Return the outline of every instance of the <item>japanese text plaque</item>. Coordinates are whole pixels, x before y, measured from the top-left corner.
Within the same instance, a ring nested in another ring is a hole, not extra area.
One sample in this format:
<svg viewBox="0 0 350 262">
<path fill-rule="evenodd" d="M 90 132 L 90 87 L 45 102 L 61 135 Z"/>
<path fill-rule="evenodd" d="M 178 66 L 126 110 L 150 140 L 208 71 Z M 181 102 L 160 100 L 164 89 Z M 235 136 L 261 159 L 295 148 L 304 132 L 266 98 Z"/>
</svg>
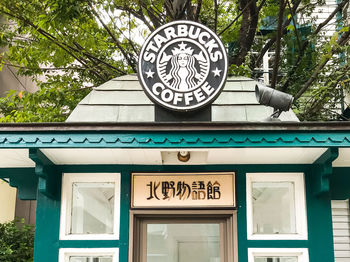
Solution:
<svg viewBox="0 0 350 262">
<path fill-rule="evenodd" d="M 235 177 L 233 172 L 227 172 L 223 173 L 161 173 L 157 174 L 151 173 L 132 173 L 132 208 L 200 208 L 223 207 L 235 207 Z"/>
</svg>

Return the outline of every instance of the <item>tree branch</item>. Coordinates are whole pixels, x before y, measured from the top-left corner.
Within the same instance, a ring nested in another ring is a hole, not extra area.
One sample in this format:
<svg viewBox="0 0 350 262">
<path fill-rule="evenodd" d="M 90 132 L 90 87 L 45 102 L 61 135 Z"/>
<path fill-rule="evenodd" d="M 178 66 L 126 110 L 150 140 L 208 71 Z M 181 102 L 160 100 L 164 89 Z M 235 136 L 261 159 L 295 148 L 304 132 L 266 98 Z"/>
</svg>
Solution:
<svg viewBox="0 0 350 262">
<path fill-rule="evenodd" d="M 47 71 L 62 71 L 71 70 L 75 70 L 79 71 L 79 70 L 83 71 L 88 69 L 81 67 L 41 67 L 37 68 L 33 67 L 28 67 L 17 65 L 11 63 L 5 62 L 4 64 L 8 66 L 20 69 L 36 70 Z"/>
<path fill-rule="evenodd" d="M 107 79 L 100 74 L 100 73 L 88 66 L 86 62 L 81 56 L 79 57 L 72 52 L 77 52 L 78 54 L 82 53 L 79 50 L 67 44 L 68 43 L 61 42 L 54 36 L 39 27 L 33 23 L 29 20 L 19 15 L 15 15 L 10 13 L 3 10 L 1 10 L 3 13 L 11 17 L 21 21 L 33 28 L 37 32 L 56 45 L 61 48 L 74 58 L 88 69 L 95 75 L 101 79 L 101 80 L 106 81 Z M 103 61 L 104 64 L 110 68 L 111 68 L 117 71 L 122 74 L 125 74 L 125 72 Z M 89 54 L 89 59 L 93 58 L 97 60 L 99 60 L 98 58 L 93 56 L 94 55 Z M 87 54 L 83 52 L 84 56 L 85 55 Z"/>
<path fill-rule="evenodd" d="M 117 5 L 113 0 L 112 4 L 113 3 L 114 8 L 121 11 L 125 11 L 130 13 L 136 18 L 143 22 L 148 28 L 151 32 L 154 31 L 155 28 L 149 22 L 146 18 L 144 14 L 143 13 L 142 8 L 140 5 L 138 10 L 135 10 L 130 8 Z"/>
<path fill-rule="evenodd" d="M 246 56 L 250 50 L 254 42 L 254 38 L 256 34 L 257 26 L 258 26 L 259 10 L 256 4 L 256 1 L 251 1 L 249 5 L 249 10 L 246 10 L 243 14 L 239 34 L 239 51 L 235 54 L 229 58 L 229 65 L 234 64 L 238 66 L 242 64 L 245 60 Z M 246 0 L 240 0 L 240 4 L 243 6 L 246 2 Z M 266 2 L 263 0 L 262 3 L 263 4 Z"/>
<path fill-rule="evenodd" d="M 273 45 L 276 42 L 277 36 L 278 35 L 274 34 L 261 50 L 259 54 L 255 63 L 255 67 L 259 67 L 258 66 L 261 62 L 265 54 Z M 292 18 L 290 17 L 283 23 L 282 30 L 283 34 L 285 34 L 285 28 L 289 25 Z M 301 2 L 301 0 L 296 0 L 296 1 L 293 5 L 292 11 L 295 13 L 297 9 Z"/>
<path fill-rule="evenodd" d="M 96 61 L 102 64 L 103 64 L 108 67 L 116 70 L 125 75 L 126 73 L 118 68 L 104 61 L 85 50 L 85 49 L 76 42 L 73 43 L 80 49 L 78 50 L 73 47 L 70 46 L 68 47 L 78 52 L 80 52 L 86 56 L 93 62 L 97 65 Z"/>
<path fill-rule="evenodd" d="M 165 24 L 166 22 L 164 16 L 164 15 L 161 10 L 160 10 L 156 7 L 157 6 L 153 4 L 153 1 L 151 1 L 152 5 L 151 6 L 152 8 L 158 16 L 159 20 L 160 21 Z"/>
<path fill-rule="evenodd" d="M 285 4 L 284 0 L 280 0 L 279 3 L 279 12 L 278 21 L 277 34 L 276 45 L 275 54 L 275 58 L 272 76 L 271 83 L 271 88 L 275 89 L 276 83 L 277 82 L 278 68 L 280 57 L 281 42 L 282 32 L 283 15 L 285 6 Z M 287 1 L 289 0 L 285 0 Z"/>
<path fill-rule="evenodd" d="M 294 97 L 294 101 L 295 101 L 303 95 L 311 85 L 321 71 L 328 62 L 332 56 L 336 53 L 336 48 L 333 48 L 330 53 L 329 56 L 325 57 L 323 61 L 317 66 L 313 73 L 307 81 L 301 88 L 298 92 Z M 338 39 L 337 43 L 339 46 L 343 46 L 349 41 L 350 31 L 346 31 L 348 32 L 343 33 L 341 37 Z"/>
<path fill-rule="evenodd" d="M 136 49 L 135 44 L 131 39 L 127 37 L 121 29 L 113 22 L 114 28 L 118 30 L 120 34 L 122 34 L 125 38 L 126 40 L 127 38 L 128 42 L 133 50 L 135 54 L 138 54 L 139 51 Z M 113 21 L 112 16 L 111 18 L 110 14 L 108 14 L 111 20 L 112 21 Z M 130 34 L 130 24 L 129 26 L 129 36 Z"/>
<path fill-rule="evenodd" d="M 142 8 L 144 8 L 148 15 L 150 20 L 151 20 L 155 28 L 158 28 L 162 23 L 162 21 L 152 12 L 154 11 L 149 8 L 147 8 L 147 6 L 144 1 L 140 0 L 138 1 L 141 8 L 141 11 L 143 15 Z"/>
<path fill-rule="evenodd" d="M 250 0 L 250 2 L 246 4 L 246 5 L 242 10 L 229 24 L 230 25 L 228 25 L 218 34 L 219 36 L 223 34 L 226 31 L 241 17 L 245 11 L 249 6 L 253 0 Z"/>
<path fill-rule="evenodd" d="M 314 34 L 318 34 L 325 25 L 327 25 L 334 16 L 350 1 L 348 0 L 344 0 L 339 4 L 338 4 L 337 8 L 330 14 L 328 18 L 318 25 L 317 29 L 316 29 Z"/>
<path fill-rule="evenodd" d="M 312 115 L 321 109 L 322 109 L 324 103 L 328 101 L 327 97 L 328 93 L 329 92 L 324 92 L 324 93 L 321 98 L 315 99 L 311 105 L 302 115 L 304 117 L 308 115 Z M 333 84 L 329 86 L 327 90 L 333 90 L 339 83 L 343 78 L 345 76 L 349 73 L 346 72 L 349 70 L 349 66 L 345 66 L 347 67 L 344 69 L 345 72 L 336 78 L 334 83 Z M 329 81 L 327 81 L 325 85 L 326 86 L 327 86 Z M 305 104 L 309 104 L 311 99 L 310 100 Z"/>
<path fill-rule="evenodd" d="M 287 78 L 284 82 L 283 87 L 282 85 L 281 91 L 286 91 L 292 78 L 297 70 L 295 69 L 299 66 L 303 56 L 306 50 L 310 43 L 310 41 L 306 40 L 303 44 L 301 48 L 299 50 L 297 59 L 293 68 L 288 74 Z M 321 31 L 323 27 L 327 25 L 331 20 L 345 5 L 345 4 L 349 2 L 349 0 L 343 0 L 337 7 L 328 17 L 328 18 L 324 20 L 321 24 L 319 24 L 315 31 L 311 35 L 316 35 Z"/>
<path fill-rule="evenodd" d="M 92 13 L 98 20 L 102 25 L 114 42 L 119 49 L 126 60 L 128 64 L 132 69 L 135 73 L 136 72 L 136 68 L 135 61 L 132 61 L 127 53 L 118 40 L 108 27 L 103 21 L 100 16 L 92 5 L 90 1 L 88 4 L 92 12 Z"/>
<path fill-rule="evenodd" d="M 292 20 L 293 20 L 294 27 L 295 27 L 293 31 L 294 31 L 297 41 L 297 43 L 300 51 L 301 47 L 301 42 L 297 28 L 297 23 L 295 19 L 295 12 L 293 11 L 289 2 L 289 0 L 285 1 L 287 2 L 288 8 L 290 12 Z"/>
<path fill-rule="evenodd" d="M 218 4 L 217 0 L 214 0 L 214 11 L 215 15 L 214 20 L 214 31 L 216 34 L 217 30 L 218 16 Z"/>
<path fill-rule="evenodd" d="M 195 15 L 195 19 L 194 19 L 197 23 L 199 20 L 199 16 L 201 11 L 202 1 L 203 0 L 197 0 L 197 7 Z"/>
</svg>

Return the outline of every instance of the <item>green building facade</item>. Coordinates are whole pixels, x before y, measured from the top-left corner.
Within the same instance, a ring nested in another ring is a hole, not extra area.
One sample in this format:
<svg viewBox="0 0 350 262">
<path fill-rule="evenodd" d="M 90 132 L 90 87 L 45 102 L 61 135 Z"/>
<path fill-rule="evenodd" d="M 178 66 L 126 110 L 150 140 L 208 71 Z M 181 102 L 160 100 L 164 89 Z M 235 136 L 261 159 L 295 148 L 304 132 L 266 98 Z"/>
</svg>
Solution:
<svg viewBox="0 0 350 262">
<path fill-rule="evenodd" d="M 254 81 L 244 78 L 229 78 L 224 90 L 211 107 L 211 121 L 157 122 L 154 116 L 156 109 L 144 94 L 134 75 L 112 80 L 94 90 L 78 106 L 66 123 L 44 124 L 4 124 L 0 126 L 0 177 L 9 179 L 10 186 L 17 187 L 20 199 L 37 200 L 34 262 L 79 262 L 176 261 L 293 262 L 335 262 L 332 208 L 331 200 L 347 200 L 350 196 L 350 125 L 346 122 L 318 123 L 298 122 L 292 112 L 283 113 L 281 122 L 258 122 L 272 112 L 255 102 Z M 230 176 L 230 183 L 221 182 L 225 175 Z M 350 245 L 350 237 L 344 236 L 344 245 Z M 204 197 L 207 202 L 199 203 Z"/>
</svg>

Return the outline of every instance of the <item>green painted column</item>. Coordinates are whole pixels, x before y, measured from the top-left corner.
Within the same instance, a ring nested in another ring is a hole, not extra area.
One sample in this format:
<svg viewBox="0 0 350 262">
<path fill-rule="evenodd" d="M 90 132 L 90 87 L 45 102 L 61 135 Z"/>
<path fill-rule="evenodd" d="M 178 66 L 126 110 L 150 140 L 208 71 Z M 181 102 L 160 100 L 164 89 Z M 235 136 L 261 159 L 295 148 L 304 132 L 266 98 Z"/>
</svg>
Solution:
<svg viewBox="0 0 350 262">
<path fill-rule="evenodd" d="M 246 176 L 245 172 L 239 171 L 236 174 L 236 187 L 237 209 L 237 230 L 238 252 L 238 258 L 239 262 L 248 262 L 248 252 L 247 247 L 248 249 L 247 234 L 247 225 L 246 202 Z"/>
<path fill-rule="evenodd" d="M 120 233 L 119 256 L 119 261 L 122 262 L 127 262 L 128 260 L 129 242 L 129 218 L 130 196 L 130 187 L 131 189 L 130 180 L 131 176 L 130 172 L 126 171 L 122 171 L 121 174 L 121 196 L 120 201 L 121 199 L 120 214 Z"/>
<path fill-rule="evenodd" d="M 307 218 L 308 222 L 308 240 L 309 254 L 310 258 L 309 262 L 334 262 L 334 247 L 333 240 L 332 221 L 331 200 L 330 193 L 320 196 L 316 196 L 312 193 L 311 186 L 313 182 L 313 176 L 309 173 L 305 173 L 306 191 Z"/>
<path fill-rule="evenodd" d="M 40 193 L 38 193 L 37 200 L 36 220 L 35 231 L 34 262 L 54 262 L 58 261 L 59 237 L 60 210 L 60 201 L 51 199 Z M 61 184 L 61 181 L 58 182 Z"/>
<path fill-rule="evenodd" d="M 120 219 L 120 235 L 119 240 L 59 240 L 60 216 L 60 211 L 61 203 L 60 199 L 61 195 L 61 191 L 60 189 L 58 199 L 52 199 L 38 192 L 37 200 L 36 223 L 34 258 L 34 262 L 58 262 L 59 248 L 112 248 L 116 247 L 119 248 L 119 261 L 128 261 L 129 235 L 129 215 L 130 193 L 130 172 L 117 170 L 109 166 L 109 167 L 88 168 L 90 173 L 111 172 L 121 173 L 121 192 Z M 73 168 L 72 172 L 88 172 L 83 168 L 78 166 Z M 61 189 L 62 176 L 58 182 L 57 180 L 57 186 Z"/>
</svg>

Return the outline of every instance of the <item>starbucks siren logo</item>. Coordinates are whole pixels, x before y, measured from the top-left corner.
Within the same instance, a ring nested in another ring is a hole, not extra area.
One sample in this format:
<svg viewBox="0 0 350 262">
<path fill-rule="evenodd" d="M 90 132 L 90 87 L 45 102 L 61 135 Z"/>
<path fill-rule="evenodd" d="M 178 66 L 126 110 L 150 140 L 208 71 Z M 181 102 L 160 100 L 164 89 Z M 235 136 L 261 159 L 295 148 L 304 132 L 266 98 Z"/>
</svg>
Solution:
<svg viewBox="0 0 350 262">
<path fill-rule="evenodd" d="M 218 96 L 224 85 L 227 74 L 227 58 L 225 48 L 219 39 L 214 33 L 204 26 L 195 22 L 185 21 L 175 21 L 159 28 L 149 36 L 141 50 L 139 64 L 139 79 L 147 95 L 156 103 L 166 108 L 179 111 L 183 111 L 194 110 L 206 105 L 211 102 Z"/>
</svg>

